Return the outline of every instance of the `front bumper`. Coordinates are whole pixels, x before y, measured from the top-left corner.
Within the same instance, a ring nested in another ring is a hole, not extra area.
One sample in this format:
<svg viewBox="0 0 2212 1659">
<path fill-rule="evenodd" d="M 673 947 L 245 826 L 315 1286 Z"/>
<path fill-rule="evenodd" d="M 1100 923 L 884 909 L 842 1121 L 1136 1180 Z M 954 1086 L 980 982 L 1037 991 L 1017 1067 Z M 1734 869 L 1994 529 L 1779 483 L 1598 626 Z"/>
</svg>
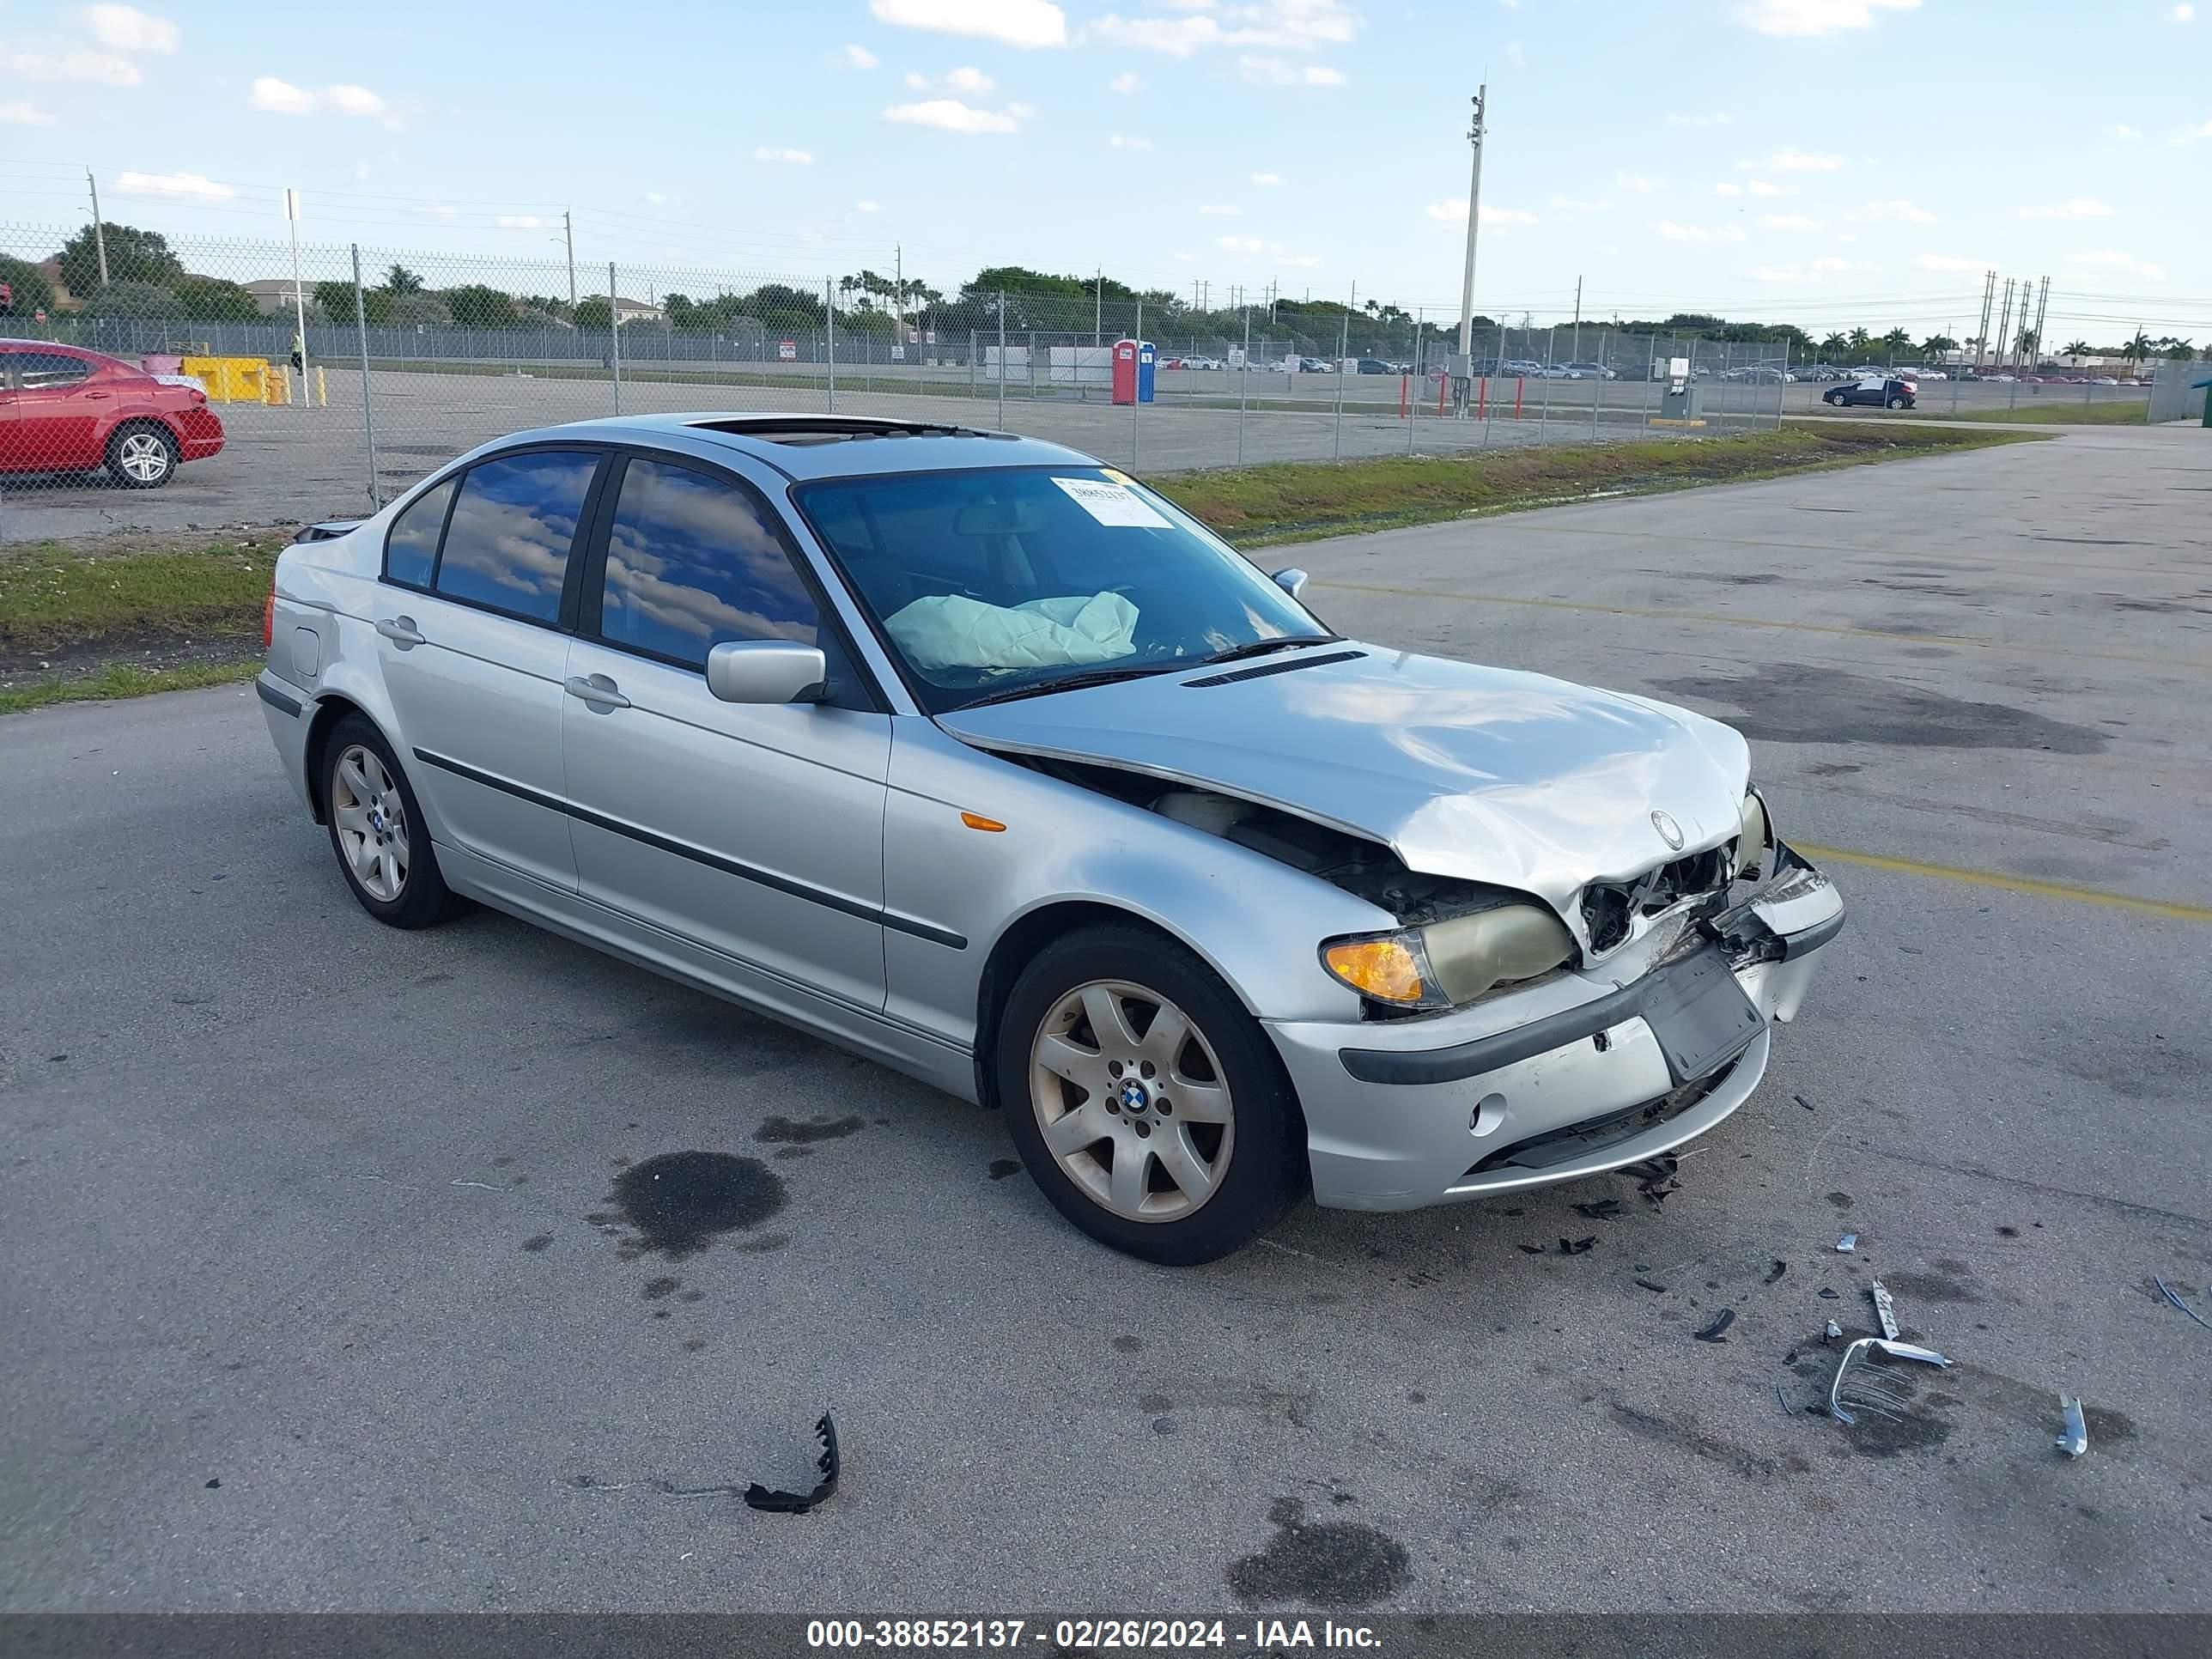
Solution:
<svg viewBox="0 0 2212 1659">
<path fill-rule="evenodd" d="M 1827 878 L 1778 842 L 1775 874 L 1741 905 L 1711 920 L 1656 927 L 1593 971 L 1571 972 L 1433 1020 L 1370 1023 L 1269 1022 L 1267 1025 L 1294 1084 L 1306 1118 L 1315 1198 L 1323 1206 L 1379 1210 L 1411 1208 L 1570 1181 L 1652 1158 L 1710 1130 L 1744 1103 L 1765 1073 L 1772 1025 L 1793 1019 L 1809 985 L 1820 951 L 1843 927 L 1843 899 Z M 1661 995 L 1657 968 L 1706 941 L 1717 945 L 1762 1023 L 1744 1048 L 1697 1077 L 1679 1076 L 1645 1013 Z"/>
</svg>

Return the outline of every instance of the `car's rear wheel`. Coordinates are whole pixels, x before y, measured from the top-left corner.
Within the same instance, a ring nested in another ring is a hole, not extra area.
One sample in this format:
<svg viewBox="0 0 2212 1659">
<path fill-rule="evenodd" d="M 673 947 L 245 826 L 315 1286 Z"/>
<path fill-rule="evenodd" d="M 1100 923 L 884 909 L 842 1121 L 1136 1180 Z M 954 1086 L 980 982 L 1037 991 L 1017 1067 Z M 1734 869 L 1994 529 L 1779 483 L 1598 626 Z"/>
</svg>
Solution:
<svg viewBox="0 0 2212 1659">
<path fill-rule="evenodd" d="M 1901 410 L 1908 406 L 1906 399 L 1900 396 L 1893 396 L 1888 399 L 1887 406 L 1893 410 Z"/>
<path fill-rule="evenodd" d="M 174 438 L 156 422 L 140 422 L 121 426 L 109 439 L 106 458 L 108 471 L 116 482 L 128 488 L 149 489 L 160 487 L 170 480 L 181 458 Z"/>
<path fill-rule="evenodd" d="M 380 731 L 362 715 L 348 714 L 333 727 L 323 749 L 324 797 L 331 842 L 349 885 L 365 911 L 386 925 L 410 930 L 432 926 L 454 914 L 462 903 L 445 884 L 410 783 Z"/>
<path fill-rule="evenodd" d="M 1102 926 L 1065 936 L 1042 951 L 1016 979 L 998 1021 L 994 1078 L 1012 1136 L 1033 1178 L 1064 1218 L 1113 1248 L 1165 1265 L 1191 1265 L 1225 1256 L 1275 1223 L 1304 1191 L 1309 1179 L 1304 1121 L 1280 1062 L 1255 1020 L 1210 969 L 1174 944 L 1133 926 Z"/>
</svg>

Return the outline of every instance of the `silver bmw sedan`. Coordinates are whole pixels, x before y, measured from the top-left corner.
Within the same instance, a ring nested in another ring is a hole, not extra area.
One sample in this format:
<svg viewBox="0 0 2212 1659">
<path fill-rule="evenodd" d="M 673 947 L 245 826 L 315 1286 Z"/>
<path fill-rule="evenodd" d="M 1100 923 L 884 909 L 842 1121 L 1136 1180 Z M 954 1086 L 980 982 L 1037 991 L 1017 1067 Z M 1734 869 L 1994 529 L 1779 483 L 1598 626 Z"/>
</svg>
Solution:
<svg viewBox="0 0 2212 1659">
<path fill-rule="evenodd" d="M 1254 1238 L 1307 1192 L 1323 1206 L 1391 1210 L 1507 1193 L 1638 1164 L 1712 1128 L 1748 1098 L 1844 915 L 1839 894 L 1776 835 L 1735 731 L 1652 700 L 1341 638 L 1301 601 L 1302 572 L 1264 574 L 1167 501 L 1109 465 L 1054 444 L 945 425 L 775 414 L 617 418 L 521 433 L 466 454 L 365 522 L 311 526 L 277 562 L 259 696 L 279 755 L 363 909 L 394 927 L 429 927 L 469 900 L 491 905 L 817 1034 L 964 1098 L 1000 1109 L 1032 1176 L 1067 1219 L 1115 1248 L 1169 1264 L 1216 1259 Z"/>
</svg>

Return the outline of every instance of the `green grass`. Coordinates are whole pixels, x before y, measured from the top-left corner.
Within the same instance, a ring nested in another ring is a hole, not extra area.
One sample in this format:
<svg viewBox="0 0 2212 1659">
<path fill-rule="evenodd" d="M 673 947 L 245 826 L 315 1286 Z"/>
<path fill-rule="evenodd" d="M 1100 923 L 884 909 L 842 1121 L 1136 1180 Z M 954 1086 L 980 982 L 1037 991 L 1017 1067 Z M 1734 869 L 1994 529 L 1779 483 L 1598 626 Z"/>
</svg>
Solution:
<svg viewBox="0 0 2212 1659">
<path fill-rule="evenodd" d="M 2148 403 L 2136 400 L 2090 402 L 2066 398 L 2063 393 L 2007 409 L 1961 411 L 1954 416 L 1940 410 L 1929 411 L 1962 422 L 2008 425 L 2147 425 Z"/>
<path fill-rule="evenodd" d="M 2031 441 L 2033 434 L 1907 425 L 1825 423 L 1686 442 L 1673 439 L 1536 447 L 1452 456 L 1376 459 L 1339 464 L 1290 463 L 1152 480 L 1154 487 L 1237 545 L 1256 546 L 1534 507 L 1603 494 L 1643 494 Z"/>
<path fill-rule="evenodd" d="M 283 540 L 234 538 L 217 543 L 198 538 L 173 550 L 104 554 L 46 541 L 0 555 L 0 664 L 16 665 L 23 659 L 62 653 L 101 640 L 137 636 L 198 641 L 228 635 L 258 639 L 262 611 Z"/>
<path fill-rule="evenodd" d="M 71 680 L 42 680 L 13 689 L 0 689 L 0 716 L 59 702 L 123 698 L 239 682 L 253 678 L 261 667 L 258 659 L 246 662 L 188 665 L 172 668 L 143 669 L 125 664 L 110 664 L 95 674 Z"/>
</svg>

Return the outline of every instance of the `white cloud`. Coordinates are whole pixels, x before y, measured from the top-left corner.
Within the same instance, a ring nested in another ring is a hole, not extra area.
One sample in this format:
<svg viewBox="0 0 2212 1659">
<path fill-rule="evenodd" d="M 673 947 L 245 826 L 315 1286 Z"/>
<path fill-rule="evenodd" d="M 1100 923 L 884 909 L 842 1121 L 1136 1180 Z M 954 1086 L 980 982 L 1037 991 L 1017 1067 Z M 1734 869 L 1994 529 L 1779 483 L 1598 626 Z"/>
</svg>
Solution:
<svg viewBox="0 0 2212 1659">
<path fill-rule="evenodd" d="M 1591 200 L 1574 198 L 1554 195 L 1550 199 L 1550 204 L 1554 210 L 1571 213 L 1597 212 L 1608 209 L 1611 204 L 1609 201 L 1602 198 Z"/>
<path fill-rule="evenodd" d="M 1538 223 L 1537 216 L 1527 210 L 1484 204 L 1480 210 L 1480 222 L 1485 226 L 1525 226 Z M 1466 198 L 1451 198 L 1430 204 L 1424 210 L 1428 218 L 1443 223 L 1464 225 L 1468 205 Z"/>
<path fill-rule="evenodd" d="M 333 85 L 319 92 L 301 88 L 274 76 L 263 76 L 253 80 L 249 94 L 249 106 L 255 110 L 289 115 L 305 116 L 325 111 L 343 116 L 388 118 L 391 110 L 386 100 L 368 88 L 351 84 Z"/>
<path fill-rule="evenodd" d="M 0 104 L 0 125 L 52 125 L 53 117 L 27 100 Z"/>
<path fill-rule="evenodd" d="M 2173 6 L 2170 15 L 2173 21 L 2185 23 L 2193 21 L 2195 15 L 2194 5 L 2187 3 L 2180 3 Z"/>
<path fill-rule="evenodd" d="M 963 134 L 1012 133 L 1018 131 L 1018 120 L 1012 112 L 1002 113 L 974 107 L 953 99 L 939 99 L 890 106 L 884 112 L 884 119 L 893 123 L 931 127 Z"/>
<path fill-rule="evenodd" d="M 1937 216 L 1905 198 L 1867 202 L 1848 212 L 1844 217 L 1855 223 L 1887 222 L 1923 224 L 1937 222 Z"/>
<path fill-rule="evenodd" d="M 2098 200 L 2084 197 L 2077 197 L 2055 204 L 2024 205 L 2016 210 L 2017 216 L 2023 220 L 2051 220 L 2075 221 L 2111 216 L 2115 210 Z"/>
<path fill-rule="evenodd" d="M 780 164 L 811 165 L 815 159 L 811 153 L 792 148 L 761 146 L 753 150 L 754 159 L 759 161 Z"/>
<path fill-rule="evenodd" d="M 1765 179 L 1753 179 L 1747 181 L 1746 187 L 1751 195 L 1765 198 L 1778 198 L 1799 194 L 1798 186 L 1778 185 Z"/>
<path fill-rule="evenodd" d="M 1782 172 L 1837 172 L 1844 165 L 1839 155 L 1806 153 L 1791 147 L 1785 147 L 1773 154 L 1764 162 L 1743 161 L 1737 164 L 1741 171 L 1754 171 L 1763 167 L 1768 170 Z"/>
<path fill-rule="evenodd" d="M 1920 0 L 1747 0 L 1735 9 L 1738 21 L 1763 34 L 1789 37 L 1818 36 L 1844 30 L 1869 27 L 1877 11 L 1916 9 Z"/>
<path fill-rule="evenodd" d="M 2165 281 L 2166 275 L 2165 267 L 2154 262 L 2140 260 L 2121 251 L 2111 249 L 2102 249 L 2081 252 L 2071 257 L 2069 263 L 2079 266 L 2094 266 L 2115 269 L 2153 281 Z"/>
<path fill-rule="evenodd" d="M 1240 74 L 1246 82 L 1259 84 L 1321 86 L 1333 87 L 1344 84 L 1345 76 L 1334 68 L 1316 64 L 1297 65 L 1276 58 L 1248 55 L 1239 58 Z"/>
<path fill-rule="evenodd" d="M 1622 172 L 1616 174 L 1615 188 L 1634 193 L 1651 193 L 1663 188 L 1663 181 L 1650 177 Z"/>
<path fill-rule="evenodd" d="M 1669 220 L 1662 220 L 1656 226 L 1656 233 L 1664 240 L 1689 242 L 1739 241 L 1744 239 L 1743 231 L 1732 226 L 1716 229 L 1698 226 L 1686 225 Z"/>
<path fill-rule="evenodd" d="M 1178 8 L 1196 14 L 1176 18 L 1150 15 L 1126 18 L 1111 12 L 1085 27 L 1083 36 L 1114 45 L 1184 58 L 1211 46 L 1255 47 L 1279 50 L 1309 51 L 1352 43 L 1360 28 L 1361 18 L 1342 0 L 1245 0 L 1218 9 L 1226 24 L 1211 14 L 1218 9 L 1209 3 Z"/>
<path fill-rule="evenodd" d="M 992 77 L 974 67 L 962 66 L 951 70 L 942 77 L 941 86 L 954 92 L 971 95 L 981 95 L 991 92 L 996 84 Z M 906 84 L 912 88 L 920 88 L 930 84 L 919 75 L 909 74 L 906 78 Z"/>
<path fill-rule="evenodd" d="M 1468 204 L 1466 198 L 1454 198 L 1431 204 L 1425 210 L 1427 218 L 1443 222 L 1464 222 Z"/>
<path fill-rule="evenodd" d="M 1281 175 L 1270 172 L 1255 172 L 1250 175 L 1251 185 L 1262 187 L 1279 187 L 1286 182 Z"/>
<path fill-rule="evenodd" d="M 181 35 L 177 23 L 153 15 L 129 5 L 104 3 L 88 6 L 82 15 L 88 32 L 99 45 L 123 52 L 171 53 L 177 50 Z"/>
<path fill-rule="evenodd" d="M 1241 216 L 1243 210 L 1237 206 L 1226 204 L 1201 204 L 1197 210 L 1201 216 L 1230 217 Z"/>
<path fill-rule="evenodd" d="M 1776 283 L 1795 283 L 1815 280 L 1820 276 L 1834 274 L 1851 269 L 1848 261 L 1832 258 L 1822 258 L 1804 264 L 1763 264 L 1753 268 L 1749 274 L 1756 281 Z"/>
<path fill-rule="evenodd" d="M 1109 143 L 1110 148 L 1119 150 L 1146 151 L 1153 148 L 1149 139 L 1115 132 L 1109 135 Z"/>
<path fill-rule="evenodd" d="M 1761 216 L 1759 222 L 1765 228 L 1779 230 L 1802 232 L 1816 230 L 1821 228 L 1820 222 L 1803 215 L 1788 215 L 1769 214 Z"/>
<path fill-rule="evenodd" d="M 124 172 L 115 180 L 115 188 L 123 194 L 209 198 L 226 198 L 236 196 L 236 188 L 194 173 L 150 174 L 137 172 Z"/>
<path fill-rule="evenodd" d="M 495 226 L 502 228 L 534 229 L 547 228 L 551 222 L 549 219 L 530 215 L 502 215 L 495 216 Z"/>
<path fill-rule="evenodd" d="M 1235 252 L 1256 253 L 1266 251 L 1267 244 L 1258 238 L 1226 235 L 1217 238 L 1217 246 L 1227 251 Z"/>
<path fill-rule="evenodd" d="M 1744 193 L 1744 187 L 1741 185 L 1729 181 L 1723 181 L 1716 185 L 1715 190 L 1717 195 L 1725 198 L 1741 197 Z"/>
<path fill-rule="evenodd" d="M 137 64 L 116 53 L 96 50 L 75 42 L 48 40 L 0 42 L 0 75 L 28 81 L 88 82 L 125 87 L 138 85 L 143 78 Z"/>
<path fill-rule="evenodd" d="M 1671 112 L 1664 118 L 1669 125 L 1688 128 L 1707 128 L 1729 125 L 1734 118 L 1726 112 L 1695 115 Z"/>
<path fill-rule="evenodd" d="M 878 21 L 897 27 L 989 40 L 1017 48 L 1060 47 L 1067 45 L 1066 18 L 1060 7 L 1044 0 L 870 0 L 870 12 Z"/>
<path fill-rule="evenodd" d="M 879 66 L 880 60 L 874 53 L 857 44 L 848 44 L 843 49 L 846 60 L 852 68 L 863 70 L 872 70 Z"/>
<path fill-rule="evenodd" d="M 435 204 L 428 210 L 434 216 L 449 220 L 457 218 L 459 215 L 459 209 L 452 204 Z"/>
<path fill-rule="evenodd" d="M 1936 272 L 1949 273 L 1984 272 L 1989 267 L 1990 261 L 1937 253 L 1922 253 L 1917 257 L 1914 263 L 1921 269 Z"/>
<path fill-rule="evenodd" d="M 1285 268 L 1302 269 L 1317 269 L 1322 267 L 1324 262 L 1321 257 L 1309 254 L 1282 255 L 1278 263 Z"/>
<path fill-rule="evenodd" d="M 1143 85 L 1142 78 L 1133 71 L 1125 71 L 1114 76 L 1109 82 L 1109 89 L 1117 94 L 1126 95 L 1133 94 L 1140 90 Z"/>
<path fill-rule="evenodd" d="M 861 200 L 854 204 L 854 210 L 864 213 L 874 213 L 880 210 L 880 204 L 873 200 Z"/>
<path fill-rule="evenodd" d="M 2142 135 L 2141 130 L 2131 125 L 2121 123 L 2114 128 L 2115 136 L 2123 140 L 2130 140 L 2140 139 Z"/>
<path fill-rule="evenodd" d="M 672 198 L 665 191 L 652 191 L 645 193 L 644 199 L 647 204 L 658 206 L 668 204 Z"/>
</svg>

